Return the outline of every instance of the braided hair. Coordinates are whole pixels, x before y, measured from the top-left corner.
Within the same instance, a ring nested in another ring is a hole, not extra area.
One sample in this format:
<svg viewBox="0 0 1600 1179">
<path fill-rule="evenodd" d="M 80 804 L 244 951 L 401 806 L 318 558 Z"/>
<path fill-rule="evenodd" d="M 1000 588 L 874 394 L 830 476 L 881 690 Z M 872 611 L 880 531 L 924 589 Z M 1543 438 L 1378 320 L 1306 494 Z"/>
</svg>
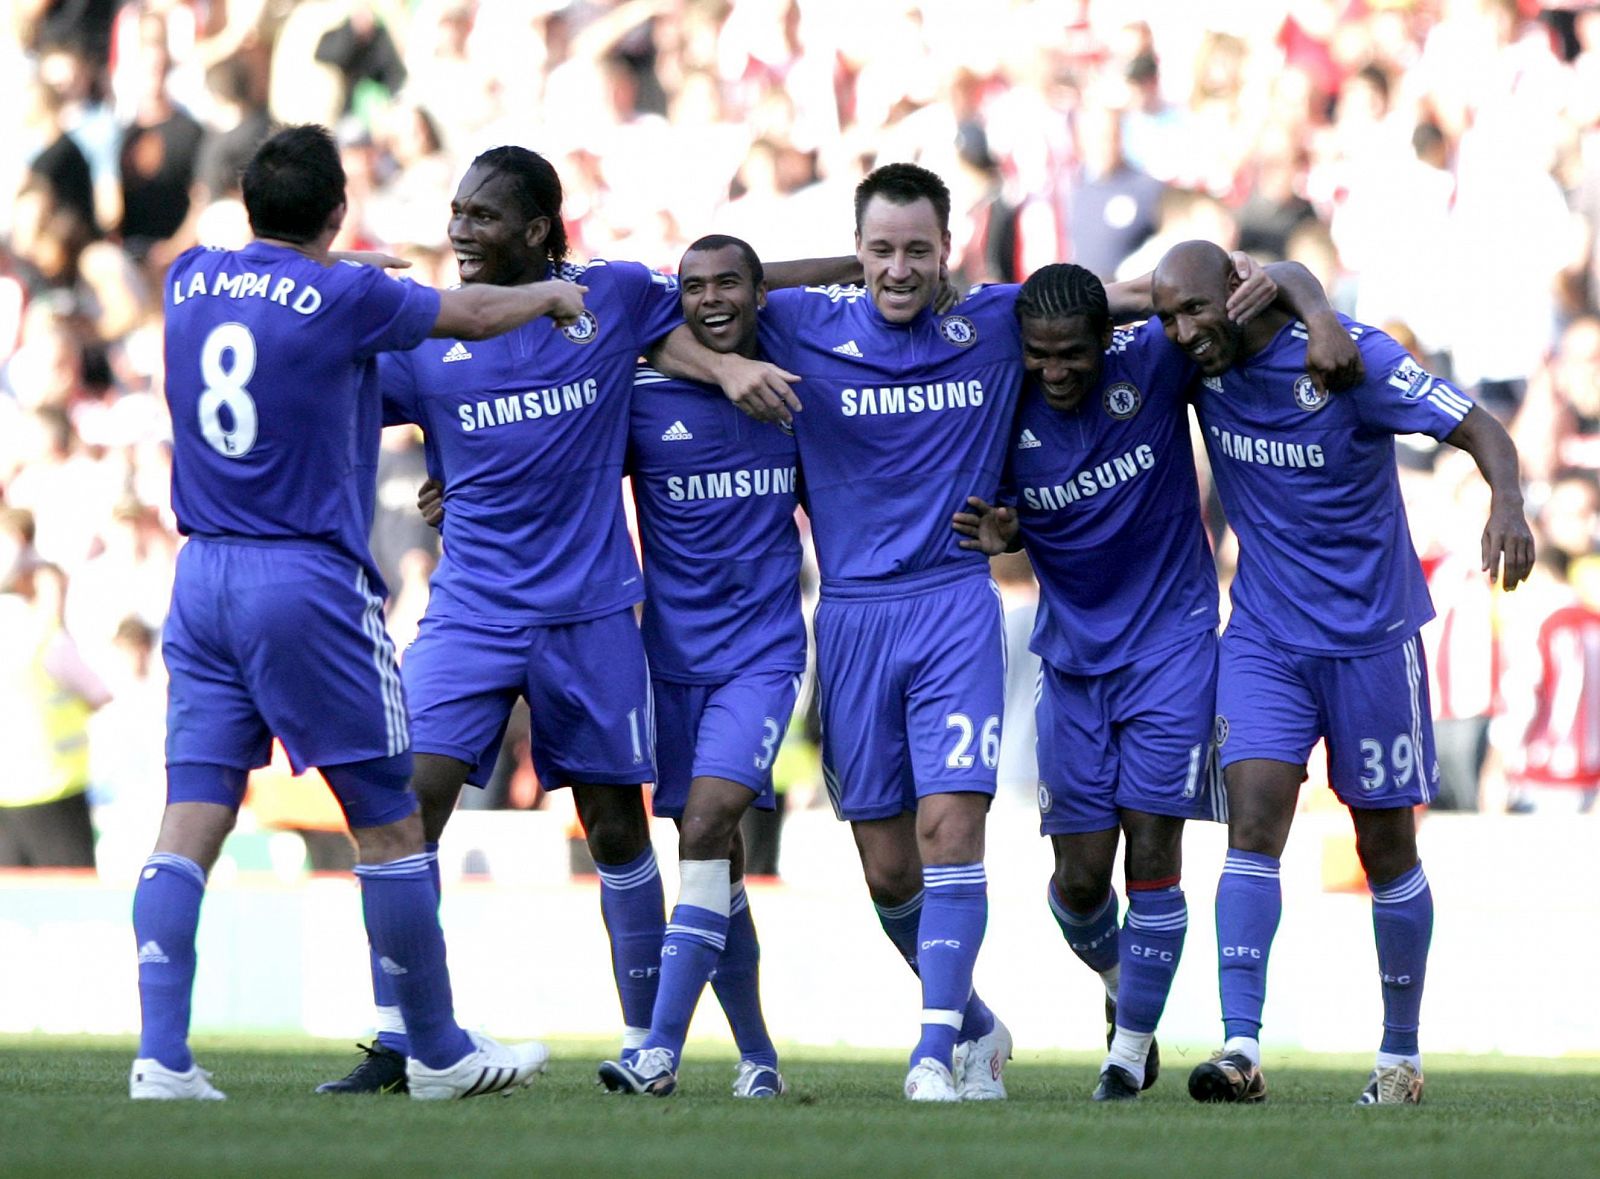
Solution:
<svg viewBox="0 0 1600 1179">
<path fill-rule="evenodd" d="M 543 245 L 549 261 L 556 266 L 564 261 L 569 249 L 565 227 L 561 214 L 563 195 L 560 178 L 551 164 L 538 153 L 516 146 L 501 146 L 483 152 L 473 160 L 473 167 L 483 167 L 510 178 L 523 214 L 529 221 L 544 216 L 551 222 Z"/>
<path fill-rule="evenodd" d="M 1015 313 L 1018 319 L 1055 319 L 1081 315 L 1087 318 L 1090 327 L 1096 336 L 1103 335 L 1110 321 L 1108 300 L 1102 281 L 1089 270 L 1076 264 L 1053 263 L 1036 270 L 1021 287 L 1015 302 Z"/>
</svg>

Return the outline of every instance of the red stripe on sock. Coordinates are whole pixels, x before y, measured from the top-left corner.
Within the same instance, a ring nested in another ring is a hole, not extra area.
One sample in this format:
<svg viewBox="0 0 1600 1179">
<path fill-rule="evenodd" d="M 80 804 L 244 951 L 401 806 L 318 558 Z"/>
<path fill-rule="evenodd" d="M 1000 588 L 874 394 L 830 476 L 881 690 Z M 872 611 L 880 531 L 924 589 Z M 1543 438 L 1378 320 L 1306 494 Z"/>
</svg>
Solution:
<svg viewBox="0 0 1600 1179">
<path fill-rule="evenodd" d="M 1178 886 L 1181 880 L 1181 876 L 1175 875 L 1174 876 L 1147 881 L 1126 880 L 1126 892 L 1162 890 Z"/>
</svg>

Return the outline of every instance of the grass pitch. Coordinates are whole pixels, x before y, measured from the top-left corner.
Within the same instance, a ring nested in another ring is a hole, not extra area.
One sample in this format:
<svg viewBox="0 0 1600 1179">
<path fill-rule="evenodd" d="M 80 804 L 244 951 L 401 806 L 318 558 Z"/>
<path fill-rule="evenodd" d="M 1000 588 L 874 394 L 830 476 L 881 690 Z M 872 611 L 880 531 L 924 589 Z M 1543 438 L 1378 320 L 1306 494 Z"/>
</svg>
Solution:
<svg viewBox="0 0 1600 1179">
<path fill-rule="evenodd" d="M 594 1067 L 609 1045 L 559 1043 L 549 1073 L 530 1091 L 460 1103 L 422 1104 L 395 1098 L 328 1098 L 310 1092 L 316 1083 L 344 1074 L 356 1054 L 325 1042 L 199 1039 L 196 1054 L 231 1098 L 227 1103 L 130 1103 L 125 1084 L 134 1045 L 125 1039 L 0 1038 L 0 1176 L 387 1176 L 592 1175 L 648 1179 L 793 1176 L 1081 1176 L 1085 1179 L 1367 1175 L 1474 1177 L 1484 1175 L 1600 1176 L 1600 1060 L 1545 1061 L 1430 1056 L 1425 1105 L 1416 1109 L 1353 1108 L 1370 1061 L 1356 1058 L 1268 1055 L 1269 1103 L 1260 1107 L 1199 1106 L 1186 1096 L 1185 1075 L 1202 1054 L 1168 1049 L 1161 1082 L 1137 1103 L 1107 1108 L 1088 1101 L 1099 1057 L 1023 1053 L 1006 1074 L 1012 1100 L 992 1105 L 910 1106 L 901 1099 L 902 1059 L 844 1051 L 796 1050 L 784 1054 L 791 1095 L 777 1102 L 737 1102 L 730 1095 L 733 1059 L 691 1047 L 678 1095 L 664 1100 L 607 1096 L 595 1084 Z"/>
</svg>

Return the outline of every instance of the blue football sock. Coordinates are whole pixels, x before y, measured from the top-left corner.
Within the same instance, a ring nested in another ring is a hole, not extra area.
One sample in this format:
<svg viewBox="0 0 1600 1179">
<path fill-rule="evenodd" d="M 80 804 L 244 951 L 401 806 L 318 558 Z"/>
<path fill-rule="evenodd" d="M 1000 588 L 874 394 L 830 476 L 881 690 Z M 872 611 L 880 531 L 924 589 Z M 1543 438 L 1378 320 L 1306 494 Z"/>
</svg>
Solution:
<svg viewBox="0 0 1600 1179">
<path fill-rule="evenodd" d="M 642 1048 L 669 1048 L 676 1064 L 681 1055 L 688 1028 L 705 985 L 725 947 L 729 923 L 730 889 L 728 859 L 681 861 L 680 866 L 681 888 L 661 945 L 659 982 L 648 1035 Z"/>
<path fill-rule="evenodd" d="M 610 938 L 614 975 L 626 1030 L 637 1031 L 650 1028 L 656 996 L 665 929 L 664 896 L 654 849 L 648 847 L 637 858 L 623 865 L 595 865 L 601 882 L 600 897 L 603 918 Z"/>
<path fill-rule="evenodd" d="M 987 918 L 987 883 L 982 862 L 962 865 L 923 866 L 924 900 L 919 933 L 917 964 L 922 983 L 923 1004 L 921 1037 L 910 1058 L 911 1065 L 930 1057 L 949 1067 L 957 1037 L 972 990 L 972 975 L 985 930 Z"/>
<path fill-rule="evenodd" d="M 1163 1011 L 1180 960 L 1187 927 L 1187 912 L 1184 892 L 1176 884 L 1155 888 L 1140 888 L 1130 882 L 1127 894 L 1128 913 L 1121 939 L 1120 961 L 1121 965 L 1116 1017 L 1116 1026 L 1140 1033 L 1153 1033 Z"/>
<path fill-rule="evenodd" d="M 187 1042 L 196 964 L 195 941 L 206 876 L 196 862 L 175 854 L 155 853 L 146 861 L 134 894 L 132 917 L 138 955 L 138 983 L 142 1013 L 139 1058 L 155 1059 L 167 1068 L 183 1072 L 194 1064 Z"/>
<path fill-rule="evenodd" d="M 1118 915 L 1118 896 L 1112 888 L 1098 909 L 1084 915 L 1069 910 L 1059 896 L 1053 876 L 1047 885 L 1047 898 L 1050 910 L 1070 948 L 1076 956 L 1099 975 L 1117 967 L 1120 959 Z"/>
<path fill-rule="evenodd" d="M 369 964 L 374 995 L 376 1038 L 378 1044 L 404 1056 L 410 1056 L 410 1045 L 398 1004 L 396 993 L 389 976 L 380 966 L 379 957 L 369 946 Z M 441 880 L 437 860 L 438 842 L 424 842 L 424 850 L 429 856 L 430 878 L 434 888 L 436 903 L 441 891 Z"/>
<path fill-rule="evenodd" d="M 433 856 L 426 852 L 382 864 L 358 864 L 353 871 L 361 879 L 363 908 L 370 945 L 378 958 L 379 968 L 391 981 L 409 1040 L 410 1054 L 432 1069 L 448 1066 L 474 1050 L 474 1044 L 455 1021 L 444 939 L 438 917 L 438 896 L 428 862 Z"/>
<path fill-rule="evenodd" d="M 726 944 L 711 977 L 712 986 L 726 1016 L 741 1058 L 776 1069 L 777 1055 L 766 1026 L 759 997 L 759 969 L 760 947 L 744 886 L 742 881 L 732 884 Z"/>
<path fill-rule="evenodd" d="M 1372 886 L 1374 932 L 1382 984 L 1384 1028 L 1380 1052 L 1411 1057 L 1419 1055 L 1418 1037 L 1419 1017 L 1433 922 L 1433 904 L 1430 887 L 1420 862 L 1414 868 L 1383 886 Z"/>
<path fill-rule="evenodd" d="M 922 916 L 924 893 L 920 891 L 908 901 L 896 906 L 874 905 L 881 927 L 915 973 L 919 973 L 918 962 L 918 939 Z M 992 1013 L 974 989 L 964 1008 L 962 1021 L 958 1034 L 958 1043 L 970 1042 L 992 1031 L 995 1021 Z"/>
<path fill-rule="evenodd" d="M 1264 1005 L 1268 957 L 1281 915 L 1280 861 L 1274 857 L 1241 850 L 1229 850 L 1216 894 L 1216 921 L 1219 956 L 1219 980 L 1225 1037 L 1258 1040 Z"/>
</svg>

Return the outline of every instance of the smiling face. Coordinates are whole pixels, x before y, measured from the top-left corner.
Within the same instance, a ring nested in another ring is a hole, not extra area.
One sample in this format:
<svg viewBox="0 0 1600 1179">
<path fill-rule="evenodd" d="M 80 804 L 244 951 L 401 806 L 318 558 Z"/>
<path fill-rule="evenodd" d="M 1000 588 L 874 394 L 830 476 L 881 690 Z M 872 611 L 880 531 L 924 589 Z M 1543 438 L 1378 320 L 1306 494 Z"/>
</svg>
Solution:
<svg viewBox="0 0 1600 1179">
<path fill-rule="evenodd" d="M 451 206 L 449 235 L 462 282 L 510 285 L 544 280 L 549 261 L 543 245 L 550 227 L 549 217 L 526 217 L 513 176 L 476 164 L 463 177 Z"/>
<path fill-rule="evenodd" d="M 755 281 L 742 251 L 735 245 L 708 250 L 690 250 L 681 260 L 679 276 L 682 312 L 692 333 L 701 344 L 715 352 L 755 356 L 757 334 L 757 313 L 765 302 L 765 286 Z"/>
<path fill-rule="evenodd" d="M 1036 377 L 1046 403 L 1057 411 L 1068 412 L 1077 408 L 1099 381 L 1102 369 L 1104 352 L 1110 341 L 1110 326 L 1101 333 L 1096 333 L 1087 315 L 1069 315 L 1056 317 L 1023 317 L 1020 322 L 1024 369 Z"/>
<path fill-rule="evenodd" d="M 880 195 L 874 195 L 863 210 L 856 238 L 857 256 L 863 267 L 865 285 L 880 313 L 891 323 L 908 323 L 933 302 L 939 287 L 941 269 L 949 257 L 950 241 L 949 232 L 942 230 L 933 203 L 924 197 L 907 204 L 897 204 Z"/>
<path fill-rule="evenodd" d="M 1233 273 L 1226 255 L 1219 248 L 1186 250 L 1176 246 L 1155 270 L 1151 303 L 1168 339 L 1186 351 L 1206 376 L 1217 376 L 1229 369 L 1242 354 L 1243 330 L 1230 320 L 1225 309 Z"/>
</svg>

